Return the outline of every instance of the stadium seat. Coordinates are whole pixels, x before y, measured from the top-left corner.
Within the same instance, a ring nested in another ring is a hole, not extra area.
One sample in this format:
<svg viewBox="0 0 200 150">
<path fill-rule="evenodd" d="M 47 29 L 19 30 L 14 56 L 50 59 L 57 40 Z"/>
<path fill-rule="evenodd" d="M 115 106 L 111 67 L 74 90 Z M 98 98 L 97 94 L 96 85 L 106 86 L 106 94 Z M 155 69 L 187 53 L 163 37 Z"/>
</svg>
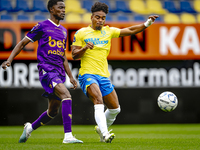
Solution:
<svg viewBox="0 0 200 150">
<path fill-rule="evenodd" d="M 191 1 L 181 1 L 180 4 L 180 8 L 182 12 L 192 13 L 196 13 L 196 12 L 193 7 L 194 6 L 190 4 L 192 3 L 193 5 L 193 2 Z"/>
<path fill-rule="evenodd" d="M 200 23 L 200 14 L 198 14 L 196 15 L 197 21 L 197 23 Z"/>
<path fill-rule="evenodd" d="M 144 15 L 135 15 L 133 18 L 134 21 L 137 22 L 144 22 L 148 19 L 147 18 L 146 19 Z"/>
<path fill-rule="evenodd" d="M 195 11 L 200 12 L 200 0 L 194 0 L 193 4 L 194 8 Z"/>
<path fill-rule="evenodd" d="M 66 15 L 66 20 L 65 18 L 66 23 L 81 23 L 82 21 L 80 14 L 76 13 L 70 13 Z"/>
<path fill-rule="evenodd" d="M 171 13 L 164 15 L 164 23 L 171 24 L 176 24 L 180 23 L 180 19 L 178 15 Z"/>
<path fill-rule="evenodd" d="M 46 5 L 45 1 L 46 2 L 47 1 L 41 0 L 33 0 L 33 6 L 32 11 L 39 11 L 44 12 L 48 12 Z"/>
<path fill-rule="evenodd" d="M 92 13 L 87 13 L 83 14 L 83 17 L 82 18 L 84 23 L 91 23 L 91 17 Z"/>
<path fill-rule="evenodd" d="M 174 1 L 165 1 L 164 4 L 164 8 L 166 9 L 171 13 L 181 13 L 181 12 L 180 8 L 177 8 Z M 178 0 L 177 2 L 179 2 Z"/>
<path fill-rule="evenodd" d="M 128 6 L 127 5 L 127 1 L 118 1 L 120 0 L 116 1 L 116 9 L 117 11 L 121 11 L 125 13 L 132 13 L 132 12 Z"/>
<path fill-rule="evenodd" d="M 0 11 L 4 11 L 5 10 L 9 12 L 13 12 L 14 11 L 13 7 L 11 3 L 11 0 L 0 0 Z"/>
<path fill-rule="evenodd" d="M 167 13 L 168 11 L 164 9 L 163 8 L 161 2 L 158 0 L 148 0 L 146 1 L 147 9 L 152 13 L 158 14 L 162 14 L 162 15 Z"/>
<path fill-rule="evenodd" d="M 91 12 L 91 6 L 94 4 L 93 1 L 89 0 L 83 0 L 82 3 L 82 8 L 86 9 L 88 12 Z"/>
<path fill-rule="evenodd" d="M 145 14 L 143 15 L 148 14 L 151 12 L 148 11 L 146 6 L 143 0 L 130 0 L 129 4 L 130 8 L 130 10 L 139 14 Z"/>
<path fill-rule="evenodd" d="M 200 23 L 200 14 L 198 14 L 196 15 L 197 23 Z"/>
<path fill-rule="evenodd" d="M 25 14 L 21 14 L 17 16 L 17 21 L 30 21 L 30 16 Z"/>
<path fill-rule="evenodd" d="M 34 20 L 37 21 L 42 21 L 47 19 L 47 17 L 46 16 L 41 14 L 38 14 L 34 16 Z"/>
<path fill-rule="evenodd" d="M 118 21 L 121 22 L 128 22 L 129 20 L 128 16 L 124 15 L 118 15 L 117 18 Z"/>
<path fill-rule="evenodd" d="M 181 21 L 182 23 L 187 24 L 195 24 L 196 23 L 196 19 L 194 15 L 188 13 L 184 13 L 180 15 Z"/>
<path fill-rule="evenodd" d="M 1 14 L 1 19 L 0 20 L 3 21 L 13 21 L 13 16 L 9 14 L 3 14 L 2 16 Z"/>
<path fill-rule="evenodd" d="M 66 0 L 65 3 L 65 12 L 68 13 L 72 12 L 77 13 L 78 13 L 82 14 L 86 12 L 86 9 L 83 9 L 81 5 L 80 1 L 76 0 Z"/>
<path fill-rule="evenodd" d="M 30 10 L 28 3 L 27 4 L 27 0 L 16 0 L 16 4 L 15 11 L 22 11 L 27 12 L 31 12 L 31 8 Z"/>
<path fill-rule="evenodd" d="M 116 13 L 117 12 L 116 7 L 114 7 L 112 6 L 110 1 L 108 0 L 100 0 L 100 2 L 107 4 L 109 8 L 109 13 Z"/>
</svg>

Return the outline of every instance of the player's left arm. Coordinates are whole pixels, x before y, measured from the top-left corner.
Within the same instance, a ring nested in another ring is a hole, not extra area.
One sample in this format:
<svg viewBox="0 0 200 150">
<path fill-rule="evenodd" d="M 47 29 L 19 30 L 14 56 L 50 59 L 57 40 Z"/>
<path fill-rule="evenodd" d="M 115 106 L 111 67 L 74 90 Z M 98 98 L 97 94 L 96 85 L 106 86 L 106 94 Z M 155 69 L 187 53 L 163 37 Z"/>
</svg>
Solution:
<svg viewBox="0 0 200 150">
<path fill-rule="evenodd" d="M 146 22 L 142 24 L 136 25 L 130 27 L 124 28 L 120 30 L 120 35 L 119 35 L 120 37 L 132 35 L 136 34 L 144 30 L 152 24 L 154 23 L 152 22 L 156 21 L 154 20 L 160 16 L 157 15 L 151 15 L 153 16 L 149 16 L 148 20 Z"/>
<path fill-rule="evenodd" d="M 67 74 L 70 80 L 70 81 L 73 85 L 74 86 L 73 89 L 76 89 L 77 87 L 77 83 L 73 76 L 69 66 L 67 58 L 64 52 L 64 63 L 63 63 L 65 71 Z"/>
</svg>

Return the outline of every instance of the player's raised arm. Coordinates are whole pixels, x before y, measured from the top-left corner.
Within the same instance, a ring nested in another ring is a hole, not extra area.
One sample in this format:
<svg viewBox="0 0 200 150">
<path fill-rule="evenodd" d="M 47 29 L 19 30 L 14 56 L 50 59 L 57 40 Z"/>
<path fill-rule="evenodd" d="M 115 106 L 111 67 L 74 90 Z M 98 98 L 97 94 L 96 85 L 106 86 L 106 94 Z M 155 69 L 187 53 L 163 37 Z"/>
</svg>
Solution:
<svg viewBox="0 0 200 150">
<path fill-rule="evenodd" d="M 2 68 L 5 69 L 10 66 L 13 60 L 21 51 L 30 41 L 28 38 L 24 37 L 14 48 L 12 52 L 7 60 L 8 61 L 3 62 L 2 64 Z"/>
<path fill-rule="evenodd" d="M 154 23 L 152 22 L 156 21 L 154 20 L 160 16 L 156 15 L 151 15 L 153 16 L 149 16 L 148 20 L 144 23 L 142 24 L 136 25 L 129 27 L 121 29 L 120 33 L 120 37 L 132 35 L 136 34 L 142 31 L 148 27 L 152 24 Z"/>
</svg>

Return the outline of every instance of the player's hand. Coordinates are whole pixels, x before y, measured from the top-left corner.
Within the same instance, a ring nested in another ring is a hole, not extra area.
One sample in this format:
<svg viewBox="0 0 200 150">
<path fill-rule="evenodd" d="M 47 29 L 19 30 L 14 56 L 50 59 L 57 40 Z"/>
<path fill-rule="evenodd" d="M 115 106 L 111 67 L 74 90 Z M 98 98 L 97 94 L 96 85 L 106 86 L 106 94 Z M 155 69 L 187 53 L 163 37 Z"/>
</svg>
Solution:
<svg viewBox="0 0 200 150">
<path fill-rule="evenodd" d="M 92 42 L 88 42 L 84 48 L 87 49 L 93 49 L 94 48 L 94 44 Z"/>
<path fill-rule="evenodd" d="M 155 19 L 159 17 L 158 15 L 157 15 L 151 15 L 151 17 L 150 15 L 148 19 L 151 19 L 153 23 L 155 20 Z"/>
<path fill-rule="evenodd" d="M 145 23 L 144 24 L 145 27 L 148 27 L 154 23 L 155 19 L 159 17 L 158 15 L 153 15 L 149 16 L 149 17 Z"/>
<path fill-rule="evenodd" d="M 5 68 L 10 67 L 11 63 L 10 61 L 4 61 L 1 66 L 2 66 L 3 69 L 7 69 Z"/>
<path fill-rule="evenodd" d="M 70 78 L 70 81 L 73 85 L 74 86 L 69 89 L 76 89 L 77 87 L 77 83 L 75 79 L 74 78 Z"/>
</svg>

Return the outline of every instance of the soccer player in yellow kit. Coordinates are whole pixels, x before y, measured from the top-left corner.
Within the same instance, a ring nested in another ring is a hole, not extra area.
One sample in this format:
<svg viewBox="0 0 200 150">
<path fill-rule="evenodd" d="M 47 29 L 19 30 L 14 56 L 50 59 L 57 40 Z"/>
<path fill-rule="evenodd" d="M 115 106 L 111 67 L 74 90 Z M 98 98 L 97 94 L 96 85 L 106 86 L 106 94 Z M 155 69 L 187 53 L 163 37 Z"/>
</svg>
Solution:
<svg viewBox="0 0 200 150">
<path fill-rule="evenodd" d="M 77 31 L 74 36 L 74 40 L 72 46 L 72 55 L 73 59 L 81 59 L 81 67 L 80 67 L 78 79 L 81 87 L 86 96 L 93 102 L 94 106 L 94 115 L 97 126 L 95 126 L 95 131 L 99 134 L 101 142 L 111 143 L 115 136 L 114 133 L 110 133 L 107 128 L 112 125 L 117 115 L 120 111 L 120 107 L 117 95 L 114 88 L 109 79 L 110 73 L 109 75 L 107 57 L 110 51 L 111 41 L 112 38 L 117 38 L 119 37 L 133 35 L 142 31 L 152 24 L 158 16 L 156 15 L 149 16 L 148 20 L 144 23 L 126 28 L 121 29 L 113 27 L 104 26 L 106 18 L 106 14 L 108 13 L 108 7 L 105 3 L 97 2 L 91 8 L 92 15 L 91 18 L 92 23 L 90 26 L 82 28 Z M 104 113 L 104 104 L 106 105 L 107 109 Z"/>
</svg>

